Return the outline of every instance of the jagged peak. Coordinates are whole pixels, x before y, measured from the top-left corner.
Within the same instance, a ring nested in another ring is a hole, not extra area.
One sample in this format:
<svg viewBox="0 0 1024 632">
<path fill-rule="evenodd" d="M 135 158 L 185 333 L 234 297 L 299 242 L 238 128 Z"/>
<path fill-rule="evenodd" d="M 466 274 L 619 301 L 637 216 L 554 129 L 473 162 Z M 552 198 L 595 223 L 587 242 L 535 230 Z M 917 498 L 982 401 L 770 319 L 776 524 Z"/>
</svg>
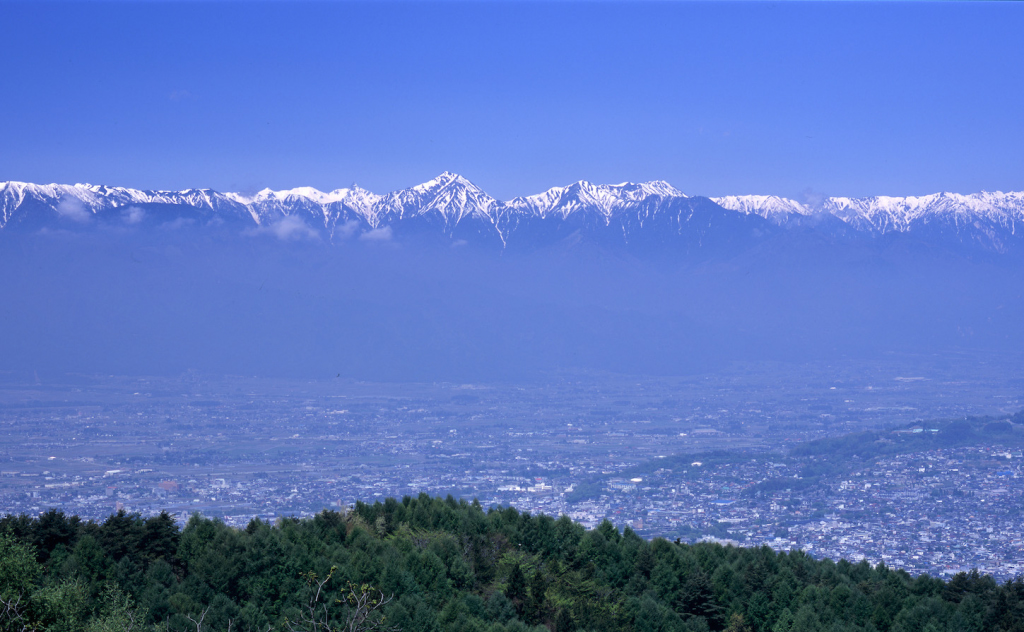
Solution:
<svg viewBox="0 0 1024 632">
<path fill-rule="evenodd" d="M 663 191 L 667 196 L 676 197 L 688 197 L 687 195 L 666 181 L 662 180 L 653 180 L 640 183 L 637 185 L 650 190 L 661 192 Z"/>
<path fill-rule="evenodd" d="M 458 173 L 446 170 L 427 182 L 380 196 L 356 185 L 325 192 L 309 185 L 279 190 L 265 188 L 256 193 L 221 193 L 209 188 L 173 191 L 145 190 L 87 183 L 67 184 L 38 184 L 15 181 L 0 182 L 0 228 L 30 203 L 42 202 L 46 208 L 55 208 L 65 201 L 78 201 L 93 214 L 134 204 L 165 204 L 188 205 L 218 213 L 239 213 L 252 217 L 258 224 L 281 213 L 290 214 L 290 204 L 330 221 L 352 211 L 373 226 L 416 215 L 441 214 L 448 230 L 470 216 L 488 220 L 500 231 L 516 223 L 515 217 L 565 218 L 578 213 L 600 215 L 605 221 L 667 198 L 688 197 L 665 180 L 598 185 L 586 179 L 502 203 Z M 1002 226 L 1014 231 L 1024 222 L 1024 192 L 983 191 L 969 195 L 946 191 L 915 196 L 828 197 L 813 205 L 774 195 L 745 195 L 714 197 L 709 199 L 729 210 L 760 216 L 782 225 L 794 217 L 818 214 L 829 215 L 860 230 L 872 232 L 904 231 L 938 220 L 957 226 Z"/>
<path fill-rule="evenodd" d="M 410 188 L 414 191 L 425 191 L 454 184 L 483 191 L 464 177 L 456 173 L 452 172 L 446 170 L 437 176 L 423 183 Z"/>
<path fill-rule="evenodd" d="M 809 215 L 813 213 L 812 209 L 806 205 L 792 199 L 773 195 L 732 195 L 730 196 L 712 197 L 711 200 L 724 208 L 748 214 L 755 214 L 767 218 L 780 218 L 790 215 Z"/>
</svg>

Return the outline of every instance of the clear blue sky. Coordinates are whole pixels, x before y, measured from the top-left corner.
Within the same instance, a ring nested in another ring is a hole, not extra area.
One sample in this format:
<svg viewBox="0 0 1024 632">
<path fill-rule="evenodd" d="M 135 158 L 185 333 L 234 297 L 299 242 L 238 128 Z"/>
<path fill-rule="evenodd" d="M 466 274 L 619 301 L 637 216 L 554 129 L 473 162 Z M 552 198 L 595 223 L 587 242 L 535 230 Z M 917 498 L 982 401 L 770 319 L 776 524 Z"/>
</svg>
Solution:
<svg viewBox="0 0 1024 632">
<path fill-rule="evenodd" d="M 769 193 L 798 197 L 807 189 L 833 195 L 912 194 L 1024 189 L 1024 4 L 714 3 L 140 3 L 0 3 L 0 180 L 101 183 L 146 188 L 208 187 L 242 191 L 310 185 L 326 190 L 355 183 L 379 192 L 414 185 L 447 169 L 461 173 L 501 199 L 581 179 L 602 182 L 665 179 L 690 194 Z"/>
</svg>

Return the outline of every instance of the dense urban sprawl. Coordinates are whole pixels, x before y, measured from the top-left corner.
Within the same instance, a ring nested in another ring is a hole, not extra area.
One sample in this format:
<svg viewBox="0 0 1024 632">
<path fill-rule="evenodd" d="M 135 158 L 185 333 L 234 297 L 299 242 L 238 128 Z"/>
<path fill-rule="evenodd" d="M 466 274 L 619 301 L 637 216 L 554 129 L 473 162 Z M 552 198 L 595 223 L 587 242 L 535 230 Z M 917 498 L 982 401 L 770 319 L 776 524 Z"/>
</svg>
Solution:
<svg viewBox="0 0 1024 632">
<path fill-rule="evenodd" d="M 37 514 L 51 507 L 97 520 L 121 508 L 148 516 L 167 510 L 183 522 L 195 512 L 243 527 L 254 517 L 307 516 L 364 501 L 424 493 L 477 499 L 485 506 L 512 506 L 531 513 L 565 514 L 591 528 L 607 518 L 644 536 L 717 541 L 805 550 L 816 556 L 878 562 L 915 572 L 948 575 L 975 567 L 1004 579 L 1024 571 L 1021 451 L 1014 434 L 980 434 L 974 445 L 843 458 L 792 449 L 811 441 L 872 429 L 882 443 L 937 431 L 929 421 L 976 414 L 1009 415 L 1023 405 L 1011 388 L 981 373 L 976 384 L 897 376 L 898 366 L 835 376 L 832 382 L 810 382 L 795 372 L 782 393 L 764 372 L 747 369 L 709 379 L 637 381 L 562 378 L 536 386 L 425 385 L 403 386 L 332 382 L 297 385 L 241 378 L 212 381 L 191 374 L 175 380 L 94 379 L 77 385 L 5 384 L 1 394 L 0 512 Z"/>
</svg>

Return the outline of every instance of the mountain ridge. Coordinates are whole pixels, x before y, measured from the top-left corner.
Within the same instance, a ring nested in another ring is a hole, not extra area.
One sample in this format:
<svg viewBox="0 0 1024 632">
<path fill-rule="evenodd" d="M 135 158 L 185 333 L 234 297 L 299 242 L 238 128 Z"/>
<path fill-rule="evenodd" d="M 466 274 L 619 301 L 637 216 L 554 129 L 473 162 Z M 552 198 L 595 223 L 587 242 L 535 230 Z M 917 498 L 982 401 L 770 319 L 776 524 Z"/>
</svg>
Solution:
<svg viewBox="0 0 1024 632">
<path fill-rule="evenodd" d="M 282 190 L 265 189 L 253 194 L 200 189 L 166 191 L 86 184 L 39 184 L 11 181 L 0 183 L 0 229 L 84 226 L 98 219 L 131 225 L 146 223 L 156 217 L 172 221 L 175 208 L 180 221 L 199 223 L 241 222 L 254 229 L 271 229 L 283 222 L 300 229 L 291 235 L 323 235 L 332 240 L 337 236 L 384 234 L 411 225 L 455 239 L 487 234 L 506 247 L 512 235 L 540 225 L 566 232 L 560 225 L 583 227 L 590 231 L 617 230 L 627 242 L 641 230 L 684 234 L 689 226 L 702 231 L 710 213 L 726 218 L 728 225 L 761 234 L 823 218 L 834 218 L 855 233 L 870 236 L 912 233 L 950 235 L 963 242 L 974 242 L 989 250 L 1004 252 L 1021 238 L 1024 221 L 1024 192 L 937 193 L 923 196 L 826 197 L 814 206 L 774 195 L 688 196 L 665 181 L 595 185 L 586 180 L 505 201 L 498 200 L 464 177 L 447 171 L 426 182 L 380 195 L 355 186 L 325 192 L 309 186 Z"/>
</svg>

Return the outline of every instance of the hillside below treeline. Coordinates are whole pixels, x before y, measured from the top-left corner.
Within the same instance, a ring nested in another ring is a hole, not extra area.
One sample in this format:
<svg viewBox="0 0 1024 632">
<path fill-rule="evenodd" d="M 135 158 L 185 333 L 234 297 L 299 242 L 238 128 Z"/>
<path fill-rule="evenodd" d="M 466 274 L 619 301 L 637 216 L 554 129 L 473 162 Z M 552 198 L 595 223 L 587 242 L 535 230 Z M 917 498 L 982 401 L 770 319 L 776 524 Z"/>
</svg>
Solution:
<svg viewBox="0 0 1024 632">
<path fill-rule="evenodd" d="M 950 581 L 846 561 L 816 560 L 802 552 L 641 539 L 627 527 L 622 533 L 607 521 L 589 532 L 566 517 L 532 516 L 512 508 L 482 509 L 478 503 L 421 496 L 357 505 L 348 512 L 325 511 L 310 519 L 282 519 L 273 525 L 254 519 L 244 531 L 195 515 L 181 531 L 167 514 L 146 519 L 121 512 L 98 524 L 52 510 L 37 517 L 8 516 L 0 520 L 0 629 L 6 631 L 101 632 L 145 629 L 183 632 L 372 629 L 484 632 L 634 630 L 638 631 L 867 632 L 1024 631 L 1024 579 L 1000 584 L 978 572 L 956 574 Z M 353 628 L 354 599 L 364 595 L 392 599 Z M 316 623 L 308 622 L 312 594 Z"/>
</svg>

